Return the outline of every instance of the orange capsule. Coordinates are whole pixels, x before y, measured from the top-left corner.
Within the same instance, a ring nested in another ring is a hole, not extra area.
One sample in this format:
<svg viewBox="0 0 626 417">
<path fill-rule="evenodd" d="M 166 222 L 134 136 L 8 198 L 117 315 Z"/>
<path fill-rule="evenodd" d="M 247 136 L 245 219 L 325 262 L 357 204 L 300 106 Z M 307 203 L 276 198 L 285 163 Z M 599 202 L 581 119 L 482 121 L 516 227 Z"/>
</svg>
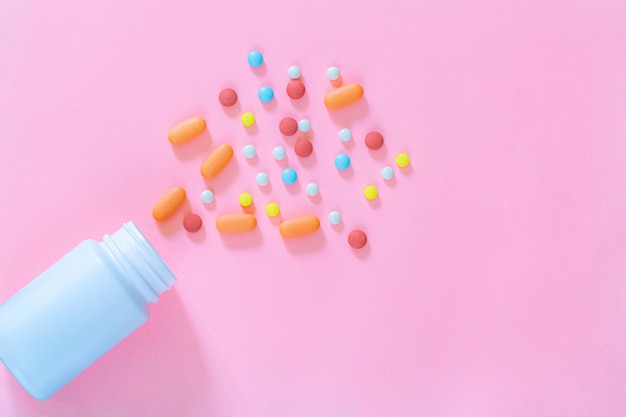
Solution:
<svg viewBox="0 0 626 417">
<path fill-rule="evenodd" d="M 320 221 L 316 216 L 310 215 L 293 218 L 283 221 L 280 225 L 279 229 L 282 236 L 286 238 L 292 238 L 304 236 L 316 232 L 320 227 Z"/>
<path fill-rule="evenodd" d="M 234 153 L 233 148 L 227 144 L 221 144 L 206 158 L 201 167 L 201 175 L 206 179 L 213 179 L 224 169 L 231 159 Z"/>
<path fill-rule="evenodd" d="M 330 110 L 338 109 L 349 105 L 356 102 L 362 98 L 364 93 L 363 87 L 359 84 L 353 83 L 338 88 L 332 91 L 325 96 L 324 101 L 325 106 Z"/>
<path fill-rule="evenodd" d="M 200 135 L 206 128 L 206 121 L 202 117 L 196 116 L 182 122 L 173 127 L 168 133 L 168 140 L 174 145 L 180 145 L 190 141 Z"/>
<path fill-rule="evenodd" d="M 157 203 L 154 207 L 152 213 L 155 220 L 159 221 L 163 221 L 169 218 L 182 206 L 186 199 L 186 192 L 182 187 L 177 186 L 170 189 Z"/>
<path fill-rule="evenodd" d="M 216 221 L 216 227 L 219 232 L 227 234 L 236 234 L 249 232 L 255 229 L 257 225 L 257 221 L 255 216 L 251 214 L 241 213 L 236 213 L 234 214 L 229 214 L 218 217 Z"/>
</svg>

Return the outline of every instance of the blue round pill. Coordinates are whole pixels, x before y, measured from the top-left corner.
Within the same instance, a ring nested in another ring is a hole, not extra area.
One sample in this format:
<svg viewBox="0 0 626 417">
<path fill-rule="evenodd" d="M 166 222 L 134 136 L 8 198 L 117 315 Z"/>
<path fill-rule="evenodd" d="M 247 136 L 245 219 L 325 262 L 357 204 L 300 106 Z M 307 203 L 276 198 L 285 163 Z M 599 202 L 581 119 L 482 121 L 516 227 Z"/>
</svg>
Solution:
<svg viewBox="0 0 626 417">
<path fill-rule="evenodd" d="M 258 91 L 258 97 L 260 101 L 265 103 L 269 102 L 274 98 L 274 94 L 273 90 L 269 87 L 267 86 L 262 86 Z"/>
<path fill-rule="evenodd" d="M 263 57 L 261 53 L 257 51 L 251 51 L 248 55 L 247 59 L 250 66 L 254 68 L 260 67 L 263 62 Z"/>
<path fill-rule="evenodd" d="M 301 77 L 301 69 L 297 66 L 293 65 L 295 66 L 291 66 L 288 70 L 288 76 L 292 79 L 297 79 Z"/>
<path fill-rule="evenodd" d="M 341 153 L 336 156 L 334 162 L 337 169 L 341 171 L 348 169 L 350 165 L 350 159 L 348 155 Z"/>
<path fill-rule="evenodd" d="M 301 132 L 305 133 L 310 131 L 311 129 L 311 124 L 309 120 L 307 119 L 302 119 L 298 121 L 298 128 Z"/>
<path fill-rule="evenodd" d="M 287 168 L 282 172 L 281 176 L 282 180 L 285 184 L 290 185 L 295 183 L 297 179 L 297 175 L 296 171 L 291 168 Z"/>
<path fill-rule="evenodd" d="M 332 211 L 328 214 L 328 218 L 329 222 L 333 225 L 336 225 L 340 223 L 342 219 L 341 213 L 338 211 Z"/>
<path fill-rule="evenodd" d="M 305 188 L 305 190 L 308 196 L 313 197 L 315 197 L 319 192 L 319 188 L 317 184 L 315 183 L 309 183 Z"/>
<path fill-rule="evenodd" d="M 393 168 L 389 166 L 385 166 L 381 171 L 381 175 L 384 180 L 390 180 L 394 177 L 394 173 Z"/>
<path fill-rule="evenodd" d="M 273 157 L 277 160 L 282 160 L 285 158 L 286 154 L 286 153 L 285 149 L 281 146 L 278 146 L 273 149 Z"/>
<path fill-rule="evenodd" d="M 339 137 L 342 142 L 346 142 L 350 141 L 352 137 L 352 133 L 350 129 L 346 128 L 344 128 L 339 131 Z"/>
<path fill-rule="evenodd" d="M 256 176 L 256 181 L 258 185 L 262 187 L 267 185 L 269 182 L 269 177 L 267 173 L 263 172 L 259 172 Z"/>
<path fill-rule="evenodd" d="M 254 145 L 249 144 L 244 146 L 243 151 L 244 156 L 248 159 L 254 158 L 256 155 L 256 149 Z"/>
<path fill-rule="evenodd" d="M 214 199 L 214 193 L 210 190 L 204 190 L 201 194 L 201 198 L 202 202 L 206 204 L 210 204 Z"/>
<path fill-rule="evenodd" d="M 340 72 L 339 68 L 333 66 L 327 69 L 327 77 L 332 81 L 338 80 L 340 76 Z"/>
</svg>

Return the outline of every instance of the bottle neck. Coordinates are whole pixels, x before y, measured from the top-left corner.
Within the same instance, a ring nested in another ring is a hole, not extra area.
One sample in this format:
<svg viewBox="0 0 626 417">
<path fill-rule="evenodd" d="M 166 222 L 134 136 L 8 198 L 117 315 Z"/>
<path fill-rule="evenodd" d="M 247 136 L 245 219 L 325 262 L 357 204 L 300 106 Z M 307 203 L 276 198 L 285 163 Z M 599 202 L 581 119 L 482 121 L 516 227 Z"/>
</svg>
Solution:
<svg viewBox="0 0 626 417">
<path fill-rule="evenodd" d="M 122 227 L 112 234 L 103 236 L 103 242 L 113 256 L 117 260 L 128 277 L 135 285 L 143 298 L 148 302 L 154 303 L 158 301 L 158 296 L 173 285 L 176 281 L 174 275 L 144 236 L 132 222 L 126 222 Z"/>
</svg>

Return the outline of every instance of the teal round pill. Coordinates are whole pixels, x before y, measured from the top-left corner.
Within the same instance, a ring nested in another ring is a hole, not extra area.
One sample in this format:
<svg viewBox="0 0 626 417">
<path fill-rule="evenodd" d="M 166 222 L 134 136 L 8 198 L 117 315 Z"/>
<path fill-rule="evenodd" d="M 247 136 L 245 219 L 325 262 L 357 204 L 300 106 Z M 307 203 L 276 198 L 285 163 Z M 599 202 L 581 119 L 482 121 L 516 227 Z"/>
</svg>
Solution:
<svg viewBox="0 0 626 417">
<path fill-rule="evenodd" d="M 274 94 L 273 89 L 267 86 L 262 86 L 258 91 L 258 97 L 260 101 L 266 103 L 271 101 L 274 97 Z"/>
<path fill-rule="evenodd" d="M 301 77 L 301 69 L 297 66 L 293 65 L 295 66 L 291 66 L 288 70 L 288 76 L 292 79 L 297 79 Z"/>
<path fill-rule="evenodd" d="M 343 142 L 347 142 L 351 140 L 352 138 L 352 134 L 351 130 L 347 128 L 344 128 L 339 131 L 339 139 Z"/>
<path fill-rule="evenodd" d="M 350 165 L 350 159 L 348 155 L 341 153 L 336 156 L 334 162 L 337 169 L 341 171 L 348 169 Z"/>
<path fill-rule="evenodd" d="M 301 132 L 305 133 L 310 131 L 311 129 L 311 124 L 309 120 L 307 119 L 302 119 L 298 121 L 298 128 Z"/>
<path fill-rule="evenodd" d="M 254 145 L 249 144 L 244 146 L 243 151 L 244 156 L 248 159 L 254 158 L 256 155 L 256 149 Z"/>
<path fill-rule="evenodd" d="M 256 181 L 259 186 L 266 186 L 269 182 L 269 177 L 267 173 L 263 172 L 259 172 L 256 176 Z"/>
<path fill-rule="evenodd" d="M 340 223 L 342 219 L 341 213 L 338 211 L 332 211 L 328 214 L 328 218 L 329 222 L 333 225 L 336 225 Z"/>
<path fill-rule="evenodd" d="M 248 55 L 247 59 L 250 66 L 254 68 L 260 67 L 263 62 L 263 57 L 261 53 L 257 51 L 251 51 Z"/>
<path fill-rule="evenodd" d="M 204 190 L 201 194 L 201 198 L 202 202 L 206 204 L 210 204 L 214 199 L 214 193 L 210 190 Z"/>
<path fill-rule="evenodd" d="M 297 179 L 297 174 L 295 170 L 291 168 L 287 168 L 282 172 L 281 176 L 282 180 L 286 185 L 290 185 L 295 183 Z"/>
<path fill-rule="evenodd" d="M 317 184 L 315 183 L 309 183 L 305 188 L 305 190 L 308 196 L 313 197 L 317 196 L 319 192 L 319 188 Z"/>
<path fill-rule="evenodd" d="M 339 68 L 333 66 L 333 67 L 328 68 L 326 73 L 329 80 L 334 81 L 340 78 L 340 72 Z"/>
<path fill-rule="evenodd" d="M 278 146 L 273 149 L 273 157 L 277 160 L 282 160 L 285 158 L 286 154 L 286 153 L 285 149 L 281 146 Z"/>
<path fill-rule="evenodd" d="M 381 175 L 384 180 L 390 180 L 394 177 L 394 173 L 393 168 L 389 166 L 385 166 L 381 171 Z"/>
</svg>

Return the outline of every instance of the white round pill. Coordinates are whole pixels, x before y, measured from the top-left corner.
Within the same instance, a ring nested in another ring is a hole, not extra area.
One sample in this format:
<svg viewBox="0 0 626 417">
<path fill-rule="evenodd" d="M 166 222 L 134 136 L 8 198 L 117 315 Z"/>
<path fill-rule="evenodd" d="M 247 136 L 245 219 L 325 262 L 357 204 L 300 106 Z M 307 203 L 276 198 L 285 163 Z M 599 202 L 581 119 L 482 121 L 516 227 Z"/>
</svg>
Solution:
<svg viewBox="0 0 626 417">
<path fill-rule="evenodd" d="M 339 131 L 339 139 L 343 142 L 347 142 L 351 140 L 352 138 L 352 134 L 351 130 L 347 128 L 344 128 Z"/>
<path fill-rule="evenodd" d="M 288 76 L 292 79 L 297 79 L 301 77 L 301 69 L 297 66 L 293 65 L 295 66 L 291 66 L 288 70 Z"/>
<path fill-rule="evenodd" d="M 332 81 L 338 80 L 340 76 L 340 72 L 339 68 L 332 66 L 334 67 L 329 67 L 327 70 L 327 77 Z"/>
</svg>

